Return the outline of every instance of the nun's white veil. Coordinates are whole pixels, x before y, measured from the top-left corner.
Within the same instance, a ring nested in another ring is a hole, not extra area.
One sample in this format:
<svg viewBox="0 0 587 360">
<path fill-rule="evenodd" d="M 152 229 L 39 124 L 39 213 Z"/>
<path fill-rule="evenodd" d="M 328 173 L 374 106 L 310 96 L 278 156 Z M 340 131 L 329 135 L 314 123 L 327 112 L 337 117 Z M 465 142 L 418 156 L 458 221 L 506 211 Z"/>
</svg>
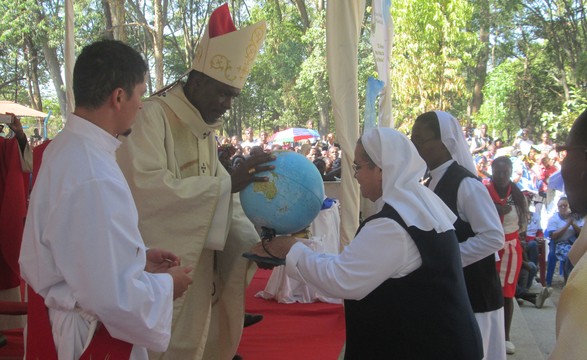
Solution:
<svg viewBox="0 0 587 360">
<path fill-rule="evenodd" d="M 442 111 L 434 111 L 438 119 L 442 143 L 443 143 L 450 153 L 452 158 L 459 164 L 476 176 L 477 171 L 467 143 L 462 132 L 462 127 L 456 118 L 449 113 Z"/>
<path fill-rule="evenodd" d="M 381 168 L 383 172 L 382 177 L 383 201 L 395 208 L 404 221 L 409 226 L 414 226 L 425 231 L 434 230 L 439 233 L 452 229 L 456 218 L 452 211 L 433 192 L 423 185 L 419 181 L 426 168 L 425 164 L 412 143 L 406 136 L 391 128 L 376 128 L 366 131 L 362 136 L 361 141 L 364 148 L 374 164 Z"/>
</svg>

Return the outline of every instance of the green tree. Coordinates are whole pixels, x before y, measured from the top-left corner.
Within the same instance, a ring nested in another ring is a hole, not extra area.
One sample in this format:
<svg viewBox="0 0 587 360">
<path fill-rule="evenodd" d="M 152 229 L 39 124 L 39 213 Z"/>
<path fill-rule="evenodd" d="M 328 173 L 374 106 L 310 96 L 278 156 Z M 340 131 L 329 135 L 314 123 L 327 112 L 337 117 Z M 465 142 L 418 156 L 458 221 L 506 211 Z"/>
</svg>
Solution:
<svg viewBox="0 0 587 360">
<path fill-rule="evenodd" d="M 476 50 L 476 33 L 467 30 L 467 25 L 472 16 L 472 8 L 467 1 L 457 0 L 428 1 L 424 0 L 399 0 L 393 2 L 392 15 L 394 22 L 395 39 L 391 64 L 392 93 L 394 117 L 398 126 L 404 123 L 410 124 L 416 116 L 426 111 L 434 109 L 451 111 L 458 118 L 466 114 L 470 91 L 466 84 L 465 69 L 473 64 L 473 55 Z"/>
<path fill-rule="evenodd" d="M 537 0 L 525 0 L 524 5 L 524 10 L 520 18 L 520 24 L 531 37 L 533 42 L 545 41 L 544 51 L 548 54 L 549 59 L 555 70 L 552 74 L 560 85 L 563 91 L 565 101 L 570 100 L 571 87 L 583 87 L 587 84 L 585 75 L 579 72 L 585 68 L 587 31 L 587 20 L 585 16 L 585 5 L 583 0 L 551 0 L 547 1 Z"/>
<path fill-rule="evenodd" d="M 558 113 L 561 105 L 560 96 L 562 92 L 560 86 L 551 75 L 548 65 L 548 61 L 543 46 L 533 44 L 528 47 L 526 55 L 522 57 L 508 60 L 502 63 L 489 74 L 488 81 L 484 89 L 485 100 L 479 112 L 475 115 L 474 120 L 478 123 L 487 123 L 490 128 L 509 141 L 513 141 L 513 135 L 521 128 L 530 127 L 539 131 L 549 129 L 549 124 L 543 122 L 543 114 L 554 112 Z"/>
<path fill-rule="evenodd" d="M 240 133 L 243 127 L 250 126 L 259 130 L 263 129 L 267 130 L 278 126 L 282 128 L 300 125 L 306 121 L 303 110 L 300 111 L 298 99 L 307 97 L 296 95 L 296 83 L 304 58 L 308 56 L 308 50 L 302 39 L 305 29 L 298 10 L 295 6 L 277 1 L 266 1 L 251 9 L 250 23 L 265 19 L 267 23 L 267 36 L 262 50 L 258 57 L 244 89 L 233 107 L 231 118 L 227 124 L 227 129 L 230 134 Z"/>
<path fill-rule="evenodd" d="M 583 0 L 394 0 L 392 6 L 395 40 L 391 61 L 391 91 L 393 116 L 399 128 L 407 131 L 416 115 L 431 109 L 448 110 L 463 120 L 471 113 L 473 120 L 487 122 L 500 131 L 511 133 L 520 127 L 530 125 L 538 131 L 547 130 L 562 134 L 567 123 L 585 107 L 587 82 L 586 21 Z M 251 126 L 258 130 L 270 130 L 275 127 L 303 126 L 308 119 L 313 119 L 323 134 L 332 130 L 325 48 L 325 0 L 230 0 L 230 7 L 235 24 L 239 28 L 263 19 L 268 23 L 267 39 L 243 91 L 226 117 L 225 132 L 239 135 L 244 127 Z M 212 11 L 224 1 L 218 0 L 149 0 L 75 0 L 75 39 L 76 53 L 85 45 L 104 36 L 124 40 L 143 53 L 152 70 L 147 76 L 150 92 L 175 80 L 189 68 L 198 42 Z M 0 66 L 0 97 L 20 102 L 38 109 L 52 109 L 53 119 L 65 113 L 65 86 L 61 77 L 63 70 L 63 2 L 52 0 L 0 0 L 0 53 L 4 60 Z M 367 77 L 376 75 L 369 38 L 371 25 L 371 1 L 367 0 L 367 7 L 359 45 L 359 113 L 362 118 Z"/>
</svg>

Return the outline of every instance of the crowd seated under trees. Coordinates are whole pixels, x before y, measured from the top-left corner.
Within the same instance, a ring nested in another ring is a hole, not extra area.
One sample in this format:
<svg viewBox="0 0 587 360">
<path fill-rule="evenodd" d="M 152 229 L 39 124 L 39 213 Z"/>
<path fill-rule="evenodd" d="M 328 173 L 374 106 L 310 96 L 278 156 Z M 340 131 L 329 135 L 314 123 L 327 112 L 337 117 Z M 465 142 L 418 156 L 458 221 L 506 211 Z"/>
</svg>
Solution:
<svg viewBox="0 0 587 360">
<path fill-rule="evenodd" d="M 470 150 L 477 166 L 477 175 L 483 182 L 488 182 L 491 176 L 491 164 L 494 158 L 505 155 L 510 157 L 514 165 L 514 172 L 513 181 L 524 191 L 534 193 L 538 196 L 543 196 L 548 184 L 548 179 L 551 175 L 560 170 L 560 162 L 565 154 L 559 154 L 547 131 L 540 134 L 540 142 L 534 144 L 530 129 L 520 129 L 511 145 L 507 146 L 501 137 L 492 138 L 490 129 L 484 124 L 480 124 L 477 129 L 472 130 L 463 125 L 463 134 L 470 146 Z M 260 139 L 254 138 L 254 129 L 247 128 L 245 141 L 236 136 L 218 138 L 218 147 L 220 160 L 228 170 L 240 164 L 242 160 L 259 152 L 266 151 L 287 150 L 297 152 L 305 156 L 316 165 L 325 181 L 333 181 L 340 180 L 341 174 L 341 159 L 342 153 L 340 147 L 335 141 L 335 135 L 330 133 L 323 140 L 315 139 L 308 139 L 293 143 L 282 143 L 272 142 L 268 132 L 260 131 Z"/>
<path fill-rule="evenodd" d="M 334 142 L 334 134 L 328 134 L 328 137 L 323 141 L 315 139 L 307 139 L 300 142 L 290 143 L 286 143 L 271 142 L 267 132 L 263 131 L 260 133 L 263 135 L 261 140 L 253 138 L 254 130 L 246 128 L 247 136 L 246 140 L 240 140 L 238 136 L 226 137 L 222 137 L 218 138 L 218 152 L 220 161 L 226 169 L 230 172 L 241 164 L 247 157 L 266 152 L 282 150 L 294 151 L 305 156 L 316 165 L 324 181 L 335 181 L 340 180 L 341 174 L 341 157 L 342 153 L 338 144 Z"/>
</svg>

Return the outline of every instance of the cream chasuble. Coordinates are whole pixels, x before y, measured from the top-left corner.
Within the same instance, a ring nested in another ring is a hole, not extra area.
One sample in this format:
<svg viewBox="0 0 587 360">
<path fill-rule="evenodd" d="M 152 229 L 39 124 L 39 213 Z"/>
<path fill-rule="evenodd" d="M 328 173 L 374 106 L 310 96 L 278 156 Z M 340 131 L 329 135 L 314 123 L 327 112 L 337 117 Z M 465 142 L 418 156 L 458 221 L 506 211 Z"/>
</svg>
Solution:
<svg viewBox="0 0 587 360">
<path fill-rule="evenodd" d="M 169 249 L 180 257 L 182 265 L 192 265 L 194 281 L 184 296 L 174 302 L 171 343 L 166 354 L 150 353 L 150 359 L 233 359 L 242 333 L 245 289 L 256 267 L 240 256 L 260 240 L 254 227 L 244 214 L 240 205 L 238 194 L 231 195 L 231 178 L 218 160 L 215 129 L 222 125 L 220 121 L 212 125 L 206 125 L 197 109 L 190 104 L 183 94 L 182 83 L 167 92 L 147 100 L 134 125 L 130 136 L 124 141 L 117 154 L 118 160 L 132 191 L 139 213 L 139 228 L 147 246 Z"/>
</svg>

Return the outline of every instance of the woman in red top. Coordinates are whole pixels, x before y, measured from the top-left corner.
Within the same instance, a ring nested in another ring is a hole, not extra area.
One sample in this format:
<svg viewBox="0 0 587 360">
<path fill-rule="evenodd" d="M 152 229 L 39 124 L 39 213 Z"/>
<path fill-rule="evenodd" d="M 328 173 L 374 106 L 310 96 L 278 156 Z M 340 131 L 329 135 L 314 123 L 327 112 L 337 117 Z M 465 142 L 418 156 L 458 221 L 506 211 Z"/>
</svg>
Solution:
<svg viewBox="0 0 587 360">
<path fill-rule="evenodd" d="M 526 231 L 528 215 L 527 203 L 524 195 L 511 180 L 513 164 L 508 157 L 503 156 L 495 159 L 492 164 L 492 180 L 487 187 L 500 217 L 505 235 L 505 244 L 503 249 L 499 251 L 499 260 L 495 262 L 502 284 L 504 300 L 504 307 L 506 342 L 506 350 L 508 354 L 514 354 L 515 346 L 511 343 L 509 334 L 513 313 L 513 300 L 522 263 L 522 249 L 518 233 Z"/>
</svg>

